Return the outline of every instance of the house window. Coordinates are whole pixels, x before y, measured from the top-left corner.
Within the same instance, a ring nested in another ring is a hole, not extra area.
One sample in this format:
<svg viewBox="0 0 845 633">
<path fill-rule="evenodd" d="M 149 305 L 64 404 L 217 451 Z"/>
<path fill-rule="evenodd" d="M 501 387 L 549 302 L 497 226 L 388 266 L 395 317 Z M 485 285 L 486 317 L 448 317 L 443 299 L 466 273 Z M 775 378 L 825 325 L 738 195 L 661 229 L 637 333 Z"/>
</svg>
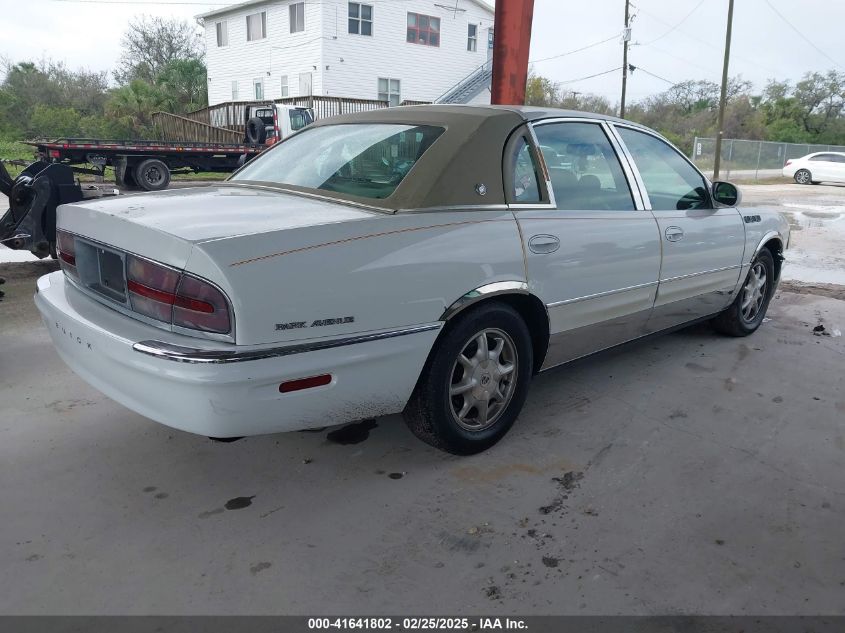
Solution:
<svg viewBox="0 0 845 633">
<path fill-rule="evenodd" d="M 348 7 L 348 32 L 351 34 L 358 34 L 368 36 L 372 36 L 373 18 L 373 6 L 354 2 L 349 2 Z"/>
<path fill-rule="evenodd" d="M 407 42 L 439 47 L 440 43 L 440 18 L 409 12 L 407 15 Z"/>
<path fill-rule="evenodd" d="M 218 47 L 223 47 L 228 46 L 228 34 L 227 21 L 216 22 L 216 38 Z"/>
<path fill-rule="evenodd" d="M 256 79 L 253 81 L 254 87 L 254 98 L 257 100 L 264 100 L 264 84 L 263 79 Z"/>
<path fill-rule="evenodd" d="M 401 101 L 400 93 L 401 83 L 399 79 L 383 78 L 378 78 L 378 100 L 385 101 L 389 101 L 390 106 L 398 106 Z"/>
<path fill-rule="evenodd" d="M 289 97 L 289 83 L 287 74 L 286 75 L 281 76 L 281 98 Z"/>
<path fill-rule="evenodd" d="M 238 81 L 232 81 L 231 86 L 231 97 L 233 101 L 237 101 L 239 97 L 238 86 Z"/>
<path fill-rule="evenodd" d="M 247 28 L 247 41 L 254 41 L 266 38 L 266 12 L 261 12 L 246 16 Z"/>
<path fill-rule="evenodd" d="M 290 13 L 290 33 L 304 32 L 305 27 L 304 23 L 305 19 L 304 10 L 305 12 L 305 2 L 299 2 L 290 5 L 289 9 Z"/>
<path fill-rule="evenodd" d="M 468 31 L 467 50 L 471 52 L 477 52 L 477 28 L 478 28 L 476 24 L 468 24 Z"/>
</svg>

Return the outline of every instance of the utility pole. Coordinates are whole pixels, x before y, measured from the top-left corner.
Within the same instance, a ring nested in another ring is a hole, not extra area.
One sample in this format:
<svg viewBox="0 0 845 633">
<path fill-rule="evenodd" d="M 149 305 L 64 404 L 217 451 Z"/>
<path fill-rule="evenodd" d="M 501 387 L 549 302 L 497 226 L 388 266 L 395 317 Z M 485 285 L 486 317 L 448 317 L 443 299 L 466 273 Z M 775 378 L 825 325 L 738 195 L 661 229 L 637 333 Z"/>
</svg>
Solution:
<svg viewBox="0 0 845 633">
<path fill-rule="evenodd" d="M 732 24 L 734 4 L 734 0 L 729 0 L 725 47 L 723 68 L 720 101 L 717 126 L 717 136 L 715 144 L 715 152 L 713 178 L 715 180 L 719 179 L 721 156 L 721 150 L 723 135 L 723 130 L 729 67 L 729 62 L 732 31 Z"/>
<path fill-rule="evenodd" d="M 623 55 L 622 78 L 621 104 L 620 107 L 620 118 L 625 118 L 627 77 L 628 69 L 628 43 L 630 39 L 629 24 L 629 16 L 630 0 L 625 0 L 625 11 L 623 37 Z"/>
<path fill-rule="evenodd" d="M 534 0 L 497 0 L 495 8 L 495 14 L 491 94 L 492 104 L 524 105 L 528 72 L 529 52 L 533 13 Z"/>
</svg>

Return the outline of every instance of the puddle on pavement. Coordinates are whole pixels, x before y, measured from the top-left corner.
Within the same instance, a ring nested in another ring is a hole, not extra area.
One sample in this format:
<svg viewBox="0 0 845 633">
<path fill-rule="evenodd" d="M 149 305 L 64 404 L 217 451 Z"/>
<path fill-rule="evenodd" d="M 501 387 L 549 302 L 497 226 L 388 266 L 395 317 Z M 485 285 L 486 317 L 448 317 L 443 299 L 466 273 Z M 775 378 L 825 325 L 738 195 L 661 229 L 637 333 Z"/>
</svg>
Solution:
<svg viewBox="0 0 845 633">
<path fill-rule="evenodd" d="M 251 505 L 255 495 L 247 497 L 238 497 L 231 499 L 225 503 L 224 507 L 228 510 L 236 510 L 245 508 Z"/>
<path fill-rule="evenodd" d="M 351 445 L 360 443 L 368 439 L 371 430 L 375 429 L 378 425 L 375 419 L 369 419 L 356 423 L 350 424 L 327 434 L 327 441 L 342 445 Z"/>
</svg>

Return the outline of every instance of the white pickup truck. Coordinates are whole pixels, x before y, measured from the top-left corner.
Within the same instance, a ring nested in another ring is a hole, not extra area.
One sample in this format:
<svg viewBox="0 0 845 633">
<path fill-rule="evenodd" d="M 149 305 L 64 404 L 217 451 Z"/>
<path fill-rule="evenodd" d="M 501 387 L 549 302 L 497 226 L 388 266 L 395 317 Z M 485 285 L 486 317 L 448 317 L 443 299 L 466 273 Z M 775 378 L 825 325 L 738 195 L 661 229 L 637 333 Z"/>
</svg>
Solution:
<svg viewBox="0 0 845 633">
<path fill-rule="evenodd" d="M 309 108 L 280 104 L 271 103 L 264 105 L 252 105 L 247 108 L 247 118 L 245 132 L 245 142 L 255 144 L 271 144 L 288 137 L 295 132 L 314 122 L 313 110 Z"/>
</svg>

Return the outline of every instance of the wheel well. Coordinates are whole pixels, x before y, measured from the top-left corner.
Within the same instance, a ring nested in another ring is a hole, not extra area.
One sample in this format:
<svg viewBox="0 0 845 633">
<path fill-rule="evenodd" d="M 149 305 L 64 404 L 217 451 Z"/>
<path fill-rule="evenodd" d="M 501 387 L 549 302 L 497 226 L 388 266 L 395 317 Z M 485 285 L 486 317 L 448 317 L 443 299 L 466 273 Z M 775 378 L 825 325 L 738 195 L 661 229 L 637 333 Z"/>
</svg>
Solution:
<svg viewBox="0 0 845 633">
<path fill-rule="evenodd" d="M 542 366 L 547 352 L 549 341 L 549 323 L 547 311 L 543 303 L 535 295 L 514 293 L 497 295 L 477 302 L 468 307 L 476 307 L 494 301 L 506 304 L 518 312 L 527 325 L 531 338 L 533 353 L 534 372 L 538 373 Z M 453 318 L 462 314 L 458 313 L 447 320 L 447 324 Z"/>
<path fill-rule="evenodd" d="M 780 278 L 783 260 L 783 246 L 781 240 L 778 238 L 772 238 L 764 244 L 763 248 L 765 248 L 769 250 L 774 261 L 775 275 L 776 280 Z"/>
</svg>

